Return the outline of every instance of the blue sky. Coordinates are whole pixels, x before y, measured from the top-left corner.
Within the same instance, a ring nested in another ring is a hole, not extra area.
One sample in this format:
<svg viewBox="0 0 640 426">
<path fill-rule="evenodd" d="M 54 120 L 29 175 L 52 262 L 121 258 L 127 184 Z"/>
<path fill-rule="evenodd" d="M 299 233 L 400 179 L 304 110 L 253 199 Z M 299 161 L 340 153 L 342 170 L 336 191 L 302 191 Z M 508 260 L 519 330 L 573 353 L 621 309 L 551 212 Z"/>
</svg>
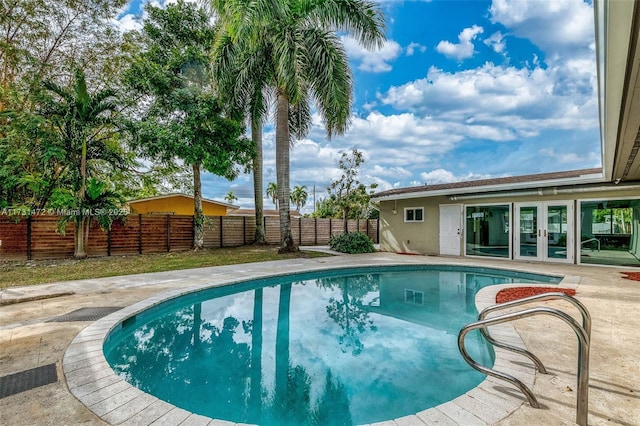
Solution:
<svg viewBox="0 0 640 426">
<path fill-rule="evenodd" d="M 387 42 L 381 50 L 370 52 L 363 49 L 350 37 L 342 37 L 354 74 L 354 99 L 352 125 L 345 135 L 327 140 L 321 120 L 317 118 L 310 134 L 293 147 L 291 153 L 291 185 L 306 185 L 310 195 L 315 185 L 317 199 L 326 195 L 326 187 L 339 176 L 338 161 L 341 153 L 356 148 L 363 152 L 366 160 L 358 177 L 362 183 L 378 183 L 378 190 L 419 185 L 597 167 L 601 166 L 593 16 L 592 3 L 579 0 L 469 0 L 434 0 L 430 1 L 379 1 L 387 22 Z M 253 207 L 252 175 L 243 175 L 232 182 L 207 174 L 203 179 L 203 193 L 206 198 L 221 200 L 230 189 L 239 197 L 238 206 Z M 266 125 L 264 137 L 264 183 L 275 182 L 274 126 Z M 135 0 L 119 16 L 119 26 L 130 29 L 137 28 L 141 0 Z M 302 212 L 313 211 L 312 197 Z M 265 208 L 274 207 L 266 198 Z"/>
</svg>

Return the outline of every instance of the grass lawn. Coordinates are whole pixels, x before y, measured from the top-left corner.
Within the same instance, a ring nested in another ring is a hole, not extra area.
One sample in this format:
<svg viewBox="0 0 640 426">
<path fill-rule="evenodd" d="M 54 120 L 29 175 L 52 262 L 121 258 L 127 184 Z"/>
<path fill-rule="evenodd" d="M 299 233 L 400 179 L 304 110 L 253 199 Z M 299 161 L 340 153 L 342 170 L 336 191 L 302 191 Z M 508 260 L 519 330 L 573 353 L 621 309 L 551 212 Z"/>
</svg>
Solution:
<svg viewBox="0 0 640 426">
<path fill-rule="evenodd" d="M 0 263 L 0 288 L 15 286 L 40 284 L 79 279 L 96 278 L 143 273 L 195 268 L 298 258 L 310 258 L 328 256 L 324 253 L 303 251 L 290 254 L 278 254 L 278 246 L 243 246 L 234 248 L 221 248 L 169 253 L 111 257 L 91 258 L 83 260 L 46 260 L 22 262 L 10 262 Z"/>
</svg>

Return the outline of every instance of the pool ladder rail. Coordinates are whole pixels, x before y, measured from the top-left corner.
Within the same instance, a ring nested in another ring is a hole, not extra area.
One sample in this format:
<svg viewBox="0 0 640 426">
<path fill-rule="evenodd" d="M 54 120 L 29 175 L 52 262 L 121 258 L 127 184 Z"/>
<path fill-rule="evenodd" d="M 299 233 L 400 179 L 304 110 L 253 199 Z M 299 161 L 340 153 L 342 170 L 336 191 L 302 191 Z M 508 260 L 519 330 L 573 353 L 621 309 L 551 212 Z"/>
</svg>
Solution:
<svg viewBox="0 0 640 426">
<path fill-rule="evenodd" d="M 525 298 L 490 306 L 484 309 L 478 316 L 478 321 L 468 324 L 460 330 L 458 337 L 458 347 L 465 361 L 475 369 L 487 375 L 504 380 L 518 387 L 528 399 L 530 405 L 536 409 L 541 407 L 532 391 L 520 380 L 508 374 L 480 365 L 470 356 L 465 347 L 465 338 L 468 332 L 478 329 L 486 340 L 494 346 L 520 354 L 529 358 L 541 374 L 547 374 L 547 370 L 537 356 L 527 350 L 498 341 L 491 336 L 488 330 L 489 326 L 508 322 L 536 315 L 549 315 L 559 318 L 568 324 L 574 331 L 578 338 L 577 402 L 576 415 L 576 422 L 581 426 L 587 426 L 588 410 L 589 352 L 591 329 L 591 317 L 585 306 L 575 298 L 559 292 L 541 294 Z M 495 316 L 487 319 L 487 315 L 496 311 L 549 300 L 564 300 L 574 305 L 579 311 L 582 317 L 582 324 L 578 323 L 574 318 L 559 309 L 541 306 Z"/>
</svg>

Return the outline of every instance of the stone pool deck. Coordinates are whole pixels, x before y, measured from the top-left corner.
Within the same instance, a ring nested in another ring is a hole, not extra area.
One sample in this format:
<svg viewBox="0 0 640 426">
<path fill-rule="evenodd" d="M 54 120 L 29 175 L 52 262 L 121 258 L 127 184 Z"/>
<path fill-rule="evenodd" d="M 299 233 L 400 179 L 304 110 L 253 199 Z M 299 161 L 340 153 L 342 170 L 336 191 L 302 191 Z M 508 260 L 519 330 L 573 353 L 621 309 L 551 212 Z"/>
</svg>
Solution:
<svg viewBox="0 0 640 426">
<path fill-rule="evenodd" d="M 640 425 L 640 332 L 640 282 L 623 279 L 621 273 L 629 268 L 524 263 L 520 262 L 397 255 L 387 253 L 290 260 L 67 282 L 36 286 L 0 289 L 0 383 L 6 383 L 9 376 L 44 366 L 51 366 L 57 374 L 49 384 L 0 398 L 0 425 L 102 425 L 106 424 L 229 425 L 233 423 L 208 419 L 173 407 L 141 392 L 120 380 L 107 368 L 100 349 L 103 336 L 117 320 L 171 294 L 195 288 L 266 275 L 344 267 L 392 264 L 449 264 L 492 267 L 566 276 L 560 286 L 576 288 L 578 298 L 590 311 L 593 321 L 590 362 L 589 425 Z M 433 409 L 381 423 L 385 425 L 530 425 L 575 425 L 577 352 L 577 337 L 565 323 L 550 317 L 538 316 L 517 321 L 511 326 L 501 326 L 500 336 L 516 344 L 520 341 L 541 359 L 550 374 L 536 374 L 526 358 L 497 352 L 497 365 L 532 386 L 542 409 L 532 409 L 515 387 L 491 378 L 461 397 Z M 66 321 L 60 317 L 81 308 L 104 308 L 127 307 L 96 321 Z M 491 303 L 498 289 L 489 287 L 480 292 L 475 301 L 480 308 Z M 543 302 L 547 306 L 558 307 L 578 318 L 574 308 L 562 301 Z"/>
</svg>

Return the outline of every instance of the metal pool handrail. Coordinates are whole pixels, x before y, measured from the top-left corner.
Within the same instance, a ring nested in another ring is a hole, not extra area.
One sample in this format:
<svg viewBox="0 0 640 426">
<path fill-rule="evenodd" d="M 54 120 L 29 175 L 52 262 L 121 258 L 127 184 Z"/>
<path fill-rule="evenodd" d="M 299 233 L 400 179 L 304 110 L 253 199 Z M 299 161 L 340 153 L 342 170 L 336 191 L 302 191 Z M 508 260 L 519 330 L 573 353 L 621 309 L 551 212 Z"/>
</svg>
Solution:
<svg viewBox="0 0 640 426">
<path fill-rule="evenodd" d="M 536 295 L 487 307 L 478 316 L 478 320 L 481 321 L 485 319 L 487 315 L 495 311 L 520 306 L 534 302 L 553 300 L 564 300 L 572 304 L 579 310 L 582 317 L 582 326 L 590 340 L 591 332 L 591 317 L 585 306 L 578 300 L 562 292 L 551 292 Z M 520 354 L 529 358 L 535 365 L 538 371 L 542 374 L 547 374 L 546 368 L 538 357 L 525 349 L 500 342 L 494 339 L 486 328 L 482 328 L 480 331 L 486 340 L 494 346 Z"/>
<path fill-rule="evenodd" d="M 577 399 L 576 422 L 581 426 L 587 426 L 588 409 L 589 347 L 590 340 L 585 329 L 574 319 L 569 315 L 555 308 L 543 307 L 539 307 L 502 315 L 468 324 L 460 330 L 458 338 L 458 345 L 460 352 L 467 363 L 475 369 L 483 373 L 506 381 L 516 386 L 524 393 L 532 407 L 541 408 L 532 391 L 521 381 L 510 375 L 481 365 L 474 361 L 466 350 L 464 341 L 467 333 L 475 329 L 480 329 L 490 326 L 536 315 L 544 314 L 554 316 L 563 320 L 573 329 L 579 340 L 578 366 L 577 379 L 578 383 L 577 390 Z"/>
</svg>

